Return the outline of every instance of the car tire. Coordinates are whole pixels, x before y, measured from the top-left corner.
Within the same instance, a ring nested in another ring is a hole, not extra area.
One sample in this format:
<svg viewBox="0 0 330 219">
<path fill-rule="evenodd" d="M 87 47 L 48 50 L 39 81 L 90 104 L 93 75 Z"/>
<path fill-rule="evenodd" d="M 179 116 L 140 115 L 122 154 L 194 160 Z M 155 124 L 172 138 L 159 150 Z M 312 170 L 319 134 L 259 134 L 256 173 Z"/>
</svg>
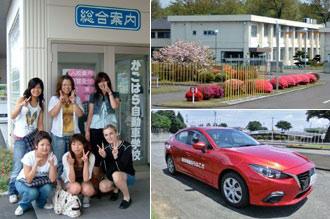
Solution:
<svg viewBox="0 0 330 219">
<path fill-rule="evenodd" d="M 241 176 L 233 172 L 229 172 L 224 175 L 221 179 L 220 191 L 223 198 L 226 202 L 229 205 L 237 208 L 241 208 L 246 207 L 249 203 L 249 195 L 247 187 L 244 181 Z"/>
<path fill-rule="evenodd" d="M 168 172 L 172 175 L 174 175 L 176 172 L 176 170 L 173 159 L 172 158 L 169 154 L 166 159 L 167 167 Z"/>
</svg>

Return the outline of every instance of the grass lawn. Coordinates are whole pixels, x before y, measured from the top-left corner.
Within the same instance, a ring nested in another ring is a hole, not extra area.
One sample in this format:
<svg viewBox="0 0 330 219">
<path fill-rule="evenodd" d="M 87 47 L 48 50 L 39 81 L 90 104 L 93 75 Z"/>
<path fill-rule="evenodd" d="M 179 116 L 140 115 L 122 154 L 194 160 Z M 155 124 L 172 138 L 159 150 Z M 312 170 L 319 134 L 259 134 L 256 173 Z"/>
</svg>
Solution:
<svg viewBox="0 0 330 219">
<path fill-rule="evenodd" d="M 306 149 L 323 149 L 330 150 L 330 144 L 288 144 L 287 147 L 305 148 Z"/>
<path fill-rule="evenodd" d="M 0 193 L 7 191 L 8 187 L 9 177 L 12 166 L 12 153 L 9 151 L 4 149 L 0 149 Z"/>
<path fill-rule="evenodd" d="M 151 213 L 151 219 L 158 219 L 158 216 L 155 211 L 153 207 L 152 206 Z"/>
<path fill-rule="evenodd" d="M 157 88 L 155 87 L 153 87 L 151 91 L 152 95 L 157 94 L 163 94 L 176 92 L 180 92 L 185 90 L 187 88 L 180 86 L 161 86 Z"/>
</svg>

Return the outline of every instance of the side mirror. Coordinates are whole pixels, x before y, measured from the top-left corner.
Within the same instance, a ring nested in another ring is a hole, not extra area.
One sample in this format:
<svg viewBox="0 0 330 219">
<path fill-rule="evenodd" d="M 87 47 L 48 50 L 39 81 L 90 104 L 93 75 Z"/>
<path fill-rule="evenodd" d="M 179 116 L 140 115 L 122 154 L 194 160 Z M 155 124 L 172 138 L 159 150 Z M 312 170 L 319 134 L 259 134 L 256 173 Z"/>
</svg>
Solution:
<svg viewBox="0 0 330 219">
<path fill-rule="evenodd" d="M 194 149 L 203 151 L 204 152 L 206 148 L 206 144 L 203 142 L 196 142 L 198 143 L 194 143 L 193 146 Z"/>
</svg>

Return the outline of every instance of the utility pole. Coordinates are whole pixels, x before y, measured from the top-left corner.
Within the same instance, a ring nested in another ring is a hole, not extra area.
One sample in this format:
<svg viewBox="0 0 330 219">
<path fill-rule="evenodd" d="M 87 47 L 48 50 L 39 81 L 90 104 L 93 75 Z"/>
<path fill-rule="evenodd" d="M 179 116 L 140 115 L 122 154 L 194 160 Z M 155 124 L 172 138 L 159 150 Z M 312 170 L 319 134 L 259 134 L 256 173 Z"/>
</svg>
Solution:
<svg viewBox="0 0 330 219">
<path fill-rule="evenodd" d="M 274 128 L 273 127 L 274 117 L 272 117 L 272 126 L 271 124 L 272 128 L 272 139 L 271 137 L 273 143 L 274 139 Z"/>
</svg>

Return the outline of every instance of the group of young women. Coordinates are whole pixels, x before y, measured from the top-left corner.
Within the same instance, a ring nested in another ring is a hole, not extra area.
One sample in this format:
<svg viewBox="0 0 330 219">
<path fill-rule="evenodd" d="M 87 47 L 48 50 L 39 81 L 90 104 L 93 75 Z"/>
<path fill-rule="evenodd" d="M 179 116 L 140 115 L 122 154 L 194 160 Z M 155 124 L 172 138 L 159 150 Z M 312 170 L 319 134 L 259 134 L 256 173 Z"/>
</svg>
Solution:
<svg viewBox="0 0 330 219">
<path fill-rule="evenodd" d="M 32 207 L 31 202 L 35 200 L 39 208 L 52 209 L 52 204 L 47 202 L 55 184 L 59 184 L 68 192 L 74 195 L 83 195 L 83 207 L 90 207 L 89 198 L 99 192 L 105 193 L 113 191 L 110 200 L 118 200 L 120 190 L 123 195 L 123 199 L 119 207 L 123 209 L 128 208 L 131 202 L 128 186 L 134 183 L 134 177 L 135 173 L 132 160 L 132 149 L 130 143 L 120 140 L 118 131 L 115 110 L 120 104 L 118 93 L 113 91 L 109 77 L 105 72 L 101 72 L 96 75 L 95 84 L 96 92 L 90 96 L 88 107 L 88 113 L 84 137 L 80 132 L 77 119 L 85 114 L 80 98 L 75 93 L 74 80 L 68 75 L 61 76 L 56 86 L 56 95 L 50 98 L 47 111 L 52 120 L 51 134 L 45 131 L 43 126 L 45 108 L 44 103 L 44 86 L 42 80 L 38 78 L 31 79 L 22 97 L 19 98 L 14 109 L 11 114 L 14 124 L 13 136 L 15 140 L 14 147 L 14 160 L 9 185 L 9 203 L 15 203 L 20 199 L 14 215 L 21 215 L 27 210 Z M 34 139 L 33 144 L 34 148 L 30 149 L 29 140 L 32 135 Z"/>
</svg>

